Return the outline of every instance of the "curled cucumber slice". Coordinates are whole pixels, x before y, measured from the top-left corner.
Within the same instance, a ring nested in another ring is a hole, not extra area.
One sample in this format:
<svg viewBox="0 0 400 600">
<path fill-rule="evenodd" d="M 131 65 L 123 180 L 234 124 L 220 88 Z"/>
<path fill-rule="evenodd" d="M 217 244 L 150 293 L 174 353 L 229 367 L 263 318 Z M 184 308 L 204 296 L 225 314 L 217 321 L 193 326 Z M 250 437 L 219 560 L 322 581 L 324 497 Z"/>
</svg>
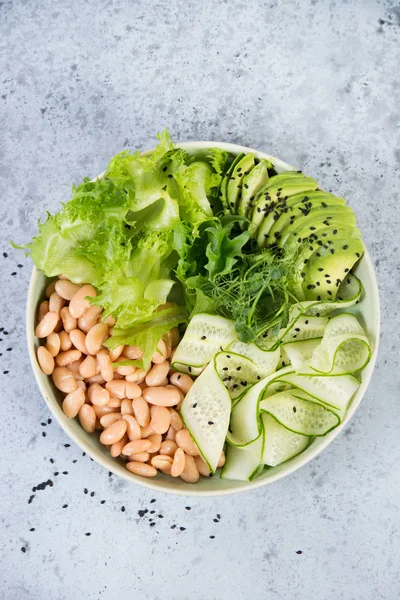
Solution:
<svg viewBox="0 0 400 600">
<path fill-rule="evenodd" d="M 222 452 L 228 430 L 231 408 L 231 400 L 228 391 L 219 376 L 213 359 L 210 363 L 196 380 L 182 402 L 180 413 L 184 423 L 198 447 L 210 469 L 214 474 Z"/>
<path fill-rule="evenodd" d="M 321 374 L 334 374 L 336 375 L 353 373 L 363 369 L 367 364 L 371 357 L 371 348 L 367 337 L 363 329 L 354 315 L 346 313 L 330 318 L 320 345 L 315 349 L 310 363 L 310 367 Z"/>
<path fill-rule="evenodd" d="M 263 436 L 261 433 L 259 437 L 246 447 L 242 448 L 227 444 L 226 451 L 226 461 L 221 473 L 221 478 L 242 481 L 250 481 L 260 474 L 264 467 L 262 458 L 263 440 Z"/>
<path fill-rule="evenodd" d="M 279 378 L 277 382 L 288 384 L 312 397 L 315 401 L 319 401 L 341 413 L 346 410 L 352 398 L 360 386 L 360 382 L 352 375 L 327 376 L 305 375 L 301 375 L 294 373 L 289 373 Z"/>
<path fill-rule="evenodd" d="M 252 386 L 241 398 L 234 406 L 232 410 L 227 440 L 230 444 L 242 447 L 246 446 L 258 438 L 262 430 L 262 426 L 259 411 L 259 404 L 264 395 L 267 388 L 277 379 L 287 373 L 292 372 L 292 368 L 288 367 L 268 376 Z"/>
<path fill-rule="evenodd" d="M 285 428 L 295 433 L 307 436 L 323 436 L 336 427 L 340 421 L 340 417 L 331 409 L 318 402 L 318 400 L 295 388 L 290 390 L 281 392 L 261 401 L 260 406 L 260 411 L 270 415 Z"/>
<path fill-rule="evenodd" d="M 227 352 L 220 352 L 216 355 L 215 360 L 216 367 L 222 381 L 228 389 L 234 403 L 250 386 L 276 371 L 277 364 L 279 359 L 280 353 L 280 349 L 270 352 L 263 351 L 254 344 L 246 344 L 235 340 L 228 348 Z"/>
<path fill-rule="evenodd" d="M 237 337 L 233 321 L 222 317 L 206 314 L 197 314 L 191 320 L 182 339 L 177 348 L 174 357 L 172 365 L 174 369 L 193 375 L 199 375 L 207 364 L 212 360 L 216 353 L 225 348 Z"/>
<path fill-rule="evenodd" d="M 277 422 L 270 414 L 262 413 L 263 433 L 263 447 L 262 462 L 266 465 L 273 467 L 278 465 L 301 453 L 309 444 L 310 440 L 308 436 L 303 435 L 290 431 Z"/>
<path fill-rule="evenodd" d="M 305 373 L 311 371 L 309 366 L 314 352 L 321 342 L 322 337 L 311 339 L 306 339 L 282 344 L 281 349 L 282 354 L 291 365 L 296 372 Z"/>
</svg>

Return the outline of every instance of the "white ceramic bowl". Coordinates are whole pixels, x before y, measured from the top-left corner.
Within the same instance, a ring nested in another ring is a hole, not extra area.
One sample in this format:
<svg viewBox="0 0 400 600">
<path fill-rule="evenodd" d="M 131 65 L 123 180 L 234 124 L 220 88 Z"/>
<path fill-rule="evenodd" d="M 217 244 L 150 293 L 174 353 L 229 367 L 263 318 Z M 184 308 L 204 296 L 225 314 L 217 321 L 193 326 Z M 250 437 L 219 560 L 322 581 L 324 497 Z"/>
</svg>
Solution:
<svg viewBox="0 0 400 600">
<path fill-rule="evenodd" d="M 242 482 L 222 480 L 216 476 L 212 478 L 201 478 L 195 486 L 159 473 L 156 478 L 142 478 L 128 472 L 121 461 L 111 458 L 107 449 L 99 442 L 98 434 L 88 434 L 81 427 L 77 419 L 68 419 L 61 410 L 62 393 L 55 388 L 50 377 L 43 374 L 38 365 L 36 357 L 38 342 L 34 335 L 35 322 L 37 306 L 43 298 L 46 285 L 46 278 L 43 273 L 34 268 L 32 273 L 27 300 L 26 327 L 27 339 L 30 358 L 35 377 L 41 392 L 51 412 L 61 426 L 80 448 L 106 469 L 127 480 L 151 489 L 179 495 L 205 496 L 231 494 L 267 485 L 284 477 L 297 470 L 323 451 L 344 428 L 359 406 L 372 376 L 378 350 L 380 323 L 380 312 L 378 288 L 373 265 L 369 255 L 367 250 L 356 268 L 356 273 L 363 283 L 365 293 L 363 299 L 353 310 L 366 330 L 372 346 L 372 359 L 362 373 L 362 383 L 350 406 L 346 417 L 343 423 L 324 437 L 318 438 L 300 455 L 277 467 L 267 470 L 258 478 L 251 482 Z M 229 143 L 209 142 L 187 142 L 178 145 L 190 152 L 199 153 L 212 146 L 221 148 L 235 154 L 242 152 L 254 152 L 257 158 L 266 158 L 272 161 L 277 171 L 294 170 L 292 166 L 274 157 L 249 148 Z"/>
</svg>

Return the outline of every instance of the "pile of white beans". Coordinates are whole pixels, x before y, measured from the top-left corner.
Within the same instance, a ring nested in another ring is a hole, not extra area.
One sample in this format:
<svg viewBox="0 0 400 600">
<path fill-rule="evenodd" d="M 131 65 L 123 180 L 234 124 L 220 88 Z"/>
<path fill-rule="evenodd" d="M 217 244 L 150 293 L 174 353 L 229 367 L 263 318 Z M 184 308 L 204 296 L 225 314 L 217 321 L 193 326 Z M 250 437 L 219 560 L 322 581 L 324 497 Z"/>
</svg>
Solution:
<svg viewBox="0 0 400 600">
<path fill-rule="evenodd" d="M 62 392 L 66 394 L 62 404 L 63 411 L 68 418 L 78 417 L 80 424 L 89 433 L 100 431 L 100 442 L 108 448 L 112 457 L 123 459 L 128 471 L 146 477 L 155 477 L 159 471 L 173 477 L 181 477 L 185 482 L 196 483 L 201 475 L 208 478 L 211 474 L 188 430 L 184 428 L 179 412 L 180 404 L 194 382 L 189 375 L 176 372 L 169 366 L 174 350 L 179 341 L 179 331 L 175 328 L 160 340 L 150 366 L 146 371 L 133 366 L 119 366 L 113 367 L 112 363 L 142 358 L 142 351 L 136 346 L 121 346 L 110 351 L 102 345 L 111 335 L 115 321 L 111 316 L 101 321 L 102 308 L 89 303 L 88 297 L 97 296 L 94 287 L 90 285 L 76 285 L 61 275 L 58 280 L 49 284 L 46 290 L 47 299 L 40 304 L 35 335 L 45 343 L 37 349 L 37 358 L 41 369 L 47 375 L 51 375 L 55 386 Z M 223 452 L 218 466 L 222 466 L 226 460 Z"/>
</svg>

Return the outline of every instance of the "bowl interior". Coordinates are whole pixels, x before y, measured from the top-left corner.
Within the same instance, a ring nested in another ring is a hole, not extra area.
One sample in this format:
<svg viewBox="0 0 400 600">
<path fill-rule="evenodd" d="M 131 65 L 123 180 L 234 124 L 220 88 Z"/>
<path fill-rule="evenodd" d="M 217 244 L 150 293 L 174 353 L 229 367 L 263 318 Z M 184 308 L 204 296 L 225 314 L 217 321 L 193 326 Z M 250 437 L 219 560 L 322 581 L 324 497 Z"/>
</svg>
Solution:
<svg viewBox="0 0 400 600">
<path fill-rule="evenodd" d="M 99 441 L 97 433 L 89 434 L 82 429 L 77 419 L 68 419 L 61 410 L 63 394 L 56 389 L 51 378 L 43 374 L 38 365 L 36 357 L 37 339 L 34 335 L 37 308 L 43 297 L 48 280 L 43 273 L 34 268 L 32 274 L 28 293 L 26 321 L 27 342 L 31 362 L 35 377 L 44 398 L 50 410 L 61 426 L 74 441 L 89 455 L 108 470 L 130 481 L 156 490 L 183 495 L 213 495 L 228 494 L 262 486 L 277 480 L 296 470 L 320 453 L 340 432 L 352 416 L 360 403 L 370 380 L 376 359 L 379 337 L 380 316 L 378 288 L 372 262 L 367 251 L 354 271 L 363 283 L 365 292 L 362 301 L 351 310 L 359 319 L 366 331 L 371 342 L 373 355 L 370 362 L 362 373 L 362 383 L 349 408 L 346 418 L 342 424 L 323 438 L 318 438 L 300 455 L 277 467 L 266 470 L 260 477 L 251 482 L 242 482 L 222 480 L 217 475 L 209 479 L 201 478 L 196 485 L 188 484 L 179 478 L 175 479 L 161 474 L 151 479 L 142 478 L 128 472 L 124 467 L 123 461 L 111 458 L 109 452 Z M 270 158 L 278 172 L 295 169 L 289 164 L 263 153 L 245 147 L 232 144 L 212 142 L 188 142 L 179 145 L 190 152 L 199 153 L 212 146 L 216 146 L 235 154 L 242 152 L 254 152 L 257 158 Z"/>
</svg>

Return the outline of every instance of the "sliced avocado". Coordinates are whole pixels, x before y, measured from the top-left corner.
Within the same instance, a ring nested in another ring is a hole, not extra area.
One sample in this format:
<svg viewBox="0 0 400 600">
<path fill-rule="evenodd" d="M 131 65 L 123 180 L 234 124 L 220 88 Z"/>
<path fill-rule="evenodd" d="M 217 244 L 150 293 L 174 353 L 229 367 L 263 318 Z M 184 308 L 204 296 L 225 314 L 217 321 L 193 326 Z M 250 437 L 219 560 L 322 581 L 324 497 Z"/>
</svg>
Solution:
<svg viewBox="0 0 400 600">
<path fill-rule="evenodd" d="M 364 249 L 363 242 L 359 239 L 353 239 L 338 239 L 326 244 L 326 247 L 321 247 L 314 251 L 309 260 L 304 270 L 305 274 L 303 285 L 302 286 L 306 300 L 332 300 L 336 298 L 338 287 L 347 274 L 362 255 Z"/>
<path fill-rule="evenodd" d="M 321 247 L 328 248 L 332 243 L 342 239 L 361 239 L 361 233 L 357 228 L 351 227 L 328 227 L 324 226 L 320 229 L 309 234 L 309 237 L 303 238 L 297 255 L 295 261 L 295 268 L 297 276 L 297 280 L 293 284 L 292 290 L 299 301 L 305 300 L 305 295 L 302 286 L 303 281 L 306 276 L 307 266 L 311 257 L 316 250 Z"/>
<path fill-rule="evenodd" d="M 282 247 L 293 239 L 300 243 L 304 237 L 308 237 L 317 227 L 324 225 L 328 227 L 336 225 L 342 226 L 351 227 L 356 225 L 356 219 L 352 210 L 350 207 L 341 205 L 328 206 L 324 207 L 319 207 L 314 210 L 311 207 L 310 212 L 288 224 L 281 232 L 281 236 L 276 241 L 276 247 Z"/>
<path fill-rule="evenodd" d="M 254 154 L 250 153 L 244 156 L 240 161 L 236 163 L 230 177 L 227 187 L 227 196 L 229 208 L 233 215 L 237 213 L 238 204 L 242 188 L 244 176 L 248 175 L 255 165 Z"/>
<path fill-rule="evenodd" d="M 275 243 L 275 239 L 280 236 L 275 234 L 281 231 L 289 221 L 293 221 L 293 216 L 302 215 L 307 208 L 311 208 L 311 205 L 319 204 L 322 208 L 325 205 L 334 205 L 345 204 L 345 200 L 327 192 L 316 190 L 294 195 L 290 197 L 281 197 L 276 203 L 269 205 L 270 211 L 265 216 L 258 230 L 257 241 L 261 247 L 266 245 Z"/>
<path fill-rule="evenodd" d="M 249 228 L 252 237 L 256 237 L 258 228 L 262 222 L 264 217 L 272 203 L 276 203 L 280 197 L 288 197 L 297 194 L 317 189 L 318 183 L 312 178 L 305 177 L 302 175 L 293 173 L 293 177 L 277 182 L 274 181 L 276 176 L 271 178 L 269 182 L 257 195 L 255 200 L 254 207 L 251 217 L 251 224 Z"/>
<path fill-rule="evenodd" d="M 228 200 L 227 189 L 231 173 L 232 173 L 237 163 L 245 156 L 243 152 L 235 157 L 228 170 L 224 176 L 220 188 L 220 194 L 219 194 L 223 209 L 225 213 L 230 213 Z"/>
<path fill-rule="evenodd" d="M 248 217 L 248 213 L 250 209 L 252 198 L 254 199 L 259 190 L 268 182 L 269 178 L 268 169 L 272 169 L 272 163 L 265 159 L 261 159 L 259 163 L 255 165 L 248 174 L 243 177 L 242 193 L 239 199 L 237 211 L 238 215 L 245 217 Z"/>
<path fill-rule="evenodd" d="M 300 177 L 305 177 L 305 175 L 302 171 L 298 171 L 293 170 L 289 171 L 285 171 L 270 176 L 270 183 L 271 181 L 275 183 L 280 182 L 282 182 L 287 179 L 295 177 L 297 178 Z"/>
</svg>

